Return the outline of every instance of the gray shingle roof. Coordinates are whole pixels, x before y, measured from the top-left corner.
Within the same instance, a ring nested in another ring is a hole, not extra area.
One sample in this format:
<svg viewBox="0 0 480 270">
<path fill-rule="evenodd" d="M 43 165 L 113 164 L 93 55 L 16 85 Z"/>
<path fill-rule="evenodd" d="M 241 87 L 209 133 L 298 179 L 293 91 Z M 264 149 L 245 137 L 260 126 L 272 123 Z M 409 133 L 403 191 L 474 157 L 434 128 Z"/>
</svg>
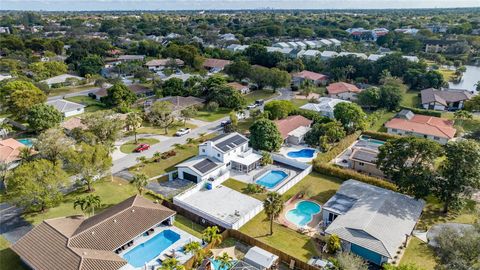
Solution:
<svg viewBox="0 0 480 270">
<path fill-rule="evenodd" d="M 429 88 L 421 91 L 421 103 L 424 104 L 428 103 L 437 102 L 447 107 L 447 103 L 451 103 L 456 102 L 468 100 L 472 97 L 472 94 L 466 90 L 453 90 L 455 89 L 438 90 L 433 88 Z"/>
<path fill-rule="evenodd" d="M 352 153 L 350 157 L 350 159 L 352 159 L 364 162 L 372 163 L 374 164 L 377 158 L 378 153 L 379 152 L 361 148 L 356 148 Z"/>
<path fill-rule="evenodd" d="M 351 243 L 353 243 L 390 258 L 394 257 L 398 249 L 405 240 L 405 235 L 410 235 L 416 223 L 420 216 L 425 203 L 423 200 L 417 200 L 402 194 L 367 184 L 354 180 L 348 180 L 343 183 L 336 195 L 324 205 L 324 209 L 328 209 L 328 207 L 335 207 L 335 203 L 329 202 L 332 200 L 338 200 L 337 194 L 345 196 L 354 200 L 350 208 L 346 210 L 345 214 L 339 216 L 326 228 L 326 233 L 331 234 L 336 234 L 341 238 Z"/>
<path fill-rule="evenodd" d="M 58 100 L 47 101 L 46 104 L 49 105 L 53 106 L 55 108 L 60 112 L 63 113 L 73 111 L 77 111 L 75 110 L 80 109 L 85 107 L 84 105 L 72 102 L 62 99 L 56 99 Z"/>
</svg>

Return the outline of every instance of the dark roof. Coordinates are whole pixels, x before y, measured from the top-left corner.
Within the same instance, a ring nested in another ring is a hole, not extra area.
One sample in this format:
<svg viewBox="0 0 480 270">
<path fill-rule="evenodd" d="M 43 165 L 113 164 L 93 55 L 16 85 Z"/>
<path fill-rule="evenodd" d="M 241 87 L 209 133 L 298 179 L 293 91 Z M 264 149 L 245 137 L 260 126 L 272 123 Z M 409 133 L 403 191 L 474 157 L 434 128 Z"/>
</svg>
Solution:
<svg viewBox="0 0 480 270">
<path fill-rule="evenodd" d="M 231 133 L 224 133 L 222 134 L 221 134 L 209 140 L 209 141 L 214 142 L 219 140 L 229 135 L 231 135 Z"/>
<path fill-rule="evenodd" d="M 207 158 L 192 166 L 196 169 L 202 173 L 205 173 L 213 169 L 213 168 L 217 167 L 217 163 L 214 162 Z"/>
<path fill-rule="evenodd" d="M 433 102 L 437 102 L 445 106 L 449 103 L 463 101 L 468 100 L 473 96 L 470 92 L 466 90 L 457 90 L 453 89 L 439 90 L 433 88 L 429 88 L 421 91 L 421 103 L 424 104 Z"/>
<path fill-rule="evenodd" d="M 466 41 L 454 40 L 427 40 L 426 39 L 425 44 L 432 45 L 449 45 L 457 43 L 465 42 Z"/>
<path fill-rule="evenodd" d="M 353 205 L 357 200 L 357 199 L 338 193 L 337 193 L 327 201 L 328 202 L 323 205 L 323 208 L 328 210 L 331 211 L 342 214 L 346 213 Z"/>
<path fill-rule="evenodd" d="M 409 120 L 413 118 L 414 115 L 412 111 L 404 109 L 403 109 L 398 113 L 396 114 L 395 118 L 400 118 Z"/>
<path fill-rule="evenodd" d="M 358 148 L 354 150 L 350 157 L 350 159 L 356 160 L 374 164 L 377 158 L 378 152 L 365 149 L 361 148 Z"/>
<path fill-rule="evenodd" d="M 245 137 L 239 134 L 237 134 L 220 142 L 214 145 L 217 147 L 217 148 L 224 152 L 226 152 L 248 141 Z"/>
</svg>

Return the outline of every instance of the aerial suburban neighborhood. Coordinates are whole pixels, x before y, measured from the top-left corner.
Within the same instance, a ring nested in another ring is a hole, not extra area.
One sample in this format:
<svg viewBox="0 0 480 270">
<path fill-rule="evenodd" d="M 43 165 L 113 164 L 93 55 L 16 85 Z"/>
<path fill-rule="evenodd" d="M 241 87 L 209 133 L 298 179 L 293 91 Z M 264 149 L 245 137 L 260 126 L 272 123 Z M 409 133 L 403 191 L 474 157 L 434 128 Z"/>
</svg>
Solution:
<svg viewBox="0 0 480 270">
<path fill-rule="evenodd" d="M 304 1 L 222 1 L 218 0 L 86 1 L 5 0 L 0 2 L 0 270 L 288 270 L 480 270 L 480 3 L 475 1 L 409 1 L 408 8 L 389 0 L 369 1 Z"/>
</svg>

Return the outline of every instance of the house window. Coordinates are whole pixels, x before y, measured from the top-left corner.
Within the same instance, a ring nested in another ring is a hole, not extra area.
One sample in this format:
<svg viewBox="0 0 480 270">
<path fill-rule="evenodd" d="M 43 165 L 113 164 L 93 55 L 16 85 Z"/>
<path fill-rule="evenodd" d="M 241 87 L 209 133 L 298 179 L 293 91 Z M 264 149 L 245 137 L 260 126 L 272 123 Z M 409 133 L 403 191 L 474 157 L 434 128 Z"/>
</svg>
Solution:
<svg viewBox="0 0 480 270">
<path fill-rule="evenodd" d="M 330 222 L 334 221 L 337 217 L 339 215 L 337 215 L 333 213 L 329 213 L 328 217 L 328 221 Z"/>
<path fill-rule="evenodd" d="M 392 129 L 392 132 L 396 132 L 395 133 L 399 131 L 396 129 Z"/>
<path fill-rule="evenodd" d="M 220 157 L 220 154 L 217 153 L 217 157 Z"/>
<path fill-rule="evenodd" d="M 434 140 L 440 140 L 440 138 L 438 137 L 434 137 Z"/>
<path fill-rule="evenodd" d="M 205 153 L 205 149 L 202 149 L 202 153 Z"/>
<path fill-rule="evenodd" d="M 359 166 L 364 166 L 365 165 L 364 162 L 359 162 Z"/>
<path fill-rule="evenodd" d="M 426 135 L 424 135 L 425 140 L 428 136 Z"/>
</svg>

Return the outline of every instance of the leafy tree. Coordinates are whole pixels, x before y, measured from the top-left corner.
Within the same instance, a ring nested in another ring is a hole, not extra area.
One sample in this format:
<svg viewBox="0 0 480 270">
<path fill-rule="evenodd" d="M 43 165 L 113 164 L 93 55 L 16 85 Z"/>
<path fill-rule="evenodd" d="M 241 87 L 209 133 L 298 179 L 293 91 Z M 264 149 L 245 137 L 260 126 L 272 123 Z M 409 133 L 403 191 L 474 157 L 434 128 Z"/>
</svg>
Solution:
<svg viewBox="0 0 480 270">
<path fill-rule="evenodd" d="M 272 86 L 274 93 L 278 88 L 287 86 L 290 82 L 291 79 L 289 73 L 285 71 L 280 70 L 276 68 L 269 69 L 267 85 Z"/>
<path fill-rule="evenodd" d="M 306 134 L 305 139 L 306 143 L 313 147 L 320 146 L 324 151 L 328 151 L 330 145 L 336 142 L 345 137 L 345 132 L 342 125 L 336 121 L 325 123 L 318 123 L 314 124 L 311 130 Z"/>
<path fill-rule="evenodd" d="M 0 90 L 0 101 L 2 106 L 5 106 L 6 110 L 18 118 L 24 119 L 29 109 L 35 105 L 41 103 L 45 102 L 47 98 L 45 94 L 36 86 L 29 82 L 16 80 L 17 81 L 11 81 L 5 84 Z"/>
<path fill-rule="evenodd" d="M 142 173 L 138 174 L 135 174 L 131 182 L 136 187 L 139 194 L 142 195 L 143 192 L 145 188 L 148 184 L 148 176 Z"/>
<path fill-rule="evenodd" d="M 102 97 L 102 101 L 108 106 L 116 107 L 122 110 L 128 109 L 138 98 L 132 90 L 122 83 L 116 83 L 111 87 L 107 89 L 107 96 Z"/>
<path fill-rule="evenodd" d="M 233 258 L 229 256 L 225 251 L 224 253 L 219 256 L 215 257 L 215 260 L 219 262 L 219 268 L 222 269 L 230 269 L 233 265 Z"/>
<path fill-rule="evenodd" d="M 55 206 L 61 201 L 63 196 L 61 190 L 68 182 L 68 175 L 63 171 L 59 165 L 56 165 L 49 161 L 44 159 L 39 159 L 34 161 L 22 164 L 16 168 L 7 178 L 7 196 L 15 203 L 23 207 L 28 211 L 44 211 L 48 208 Z"/>
<path fill-rule="evenodd" d="M 284 207 L 283 200 L 280 194 L 276 192 L 268 192 L 267 196 L 263 202 L 263 205 L 265 213 L 269 219 L 270 221 L 270 235 L 273 235 L 273 223 L 274 219 L 278 218 Z"/>
<path fill-rule="evenodd" d="M 195 241 L 192 241 L 184 245 L 184 251 L 187 253 L 196 254 L 202 247 L 200 243 Z"/>
<path fill-rule="evenodd" d="M 435 174 L 434 169 L 435 161 L 442 153 L 442 149 L 441 145 L 433 141 L 421 138 L 408 137 L 401 138 L 387 141 L 384 145 L 379 148 L 379 153 L 377 156 L 377 165 L 389 179 L 398 185 L 400 191 L 404 192 L 419 198 L 424 197 L 430 193 L 435 179 Z"/>
<path fill-rule="evenodd" d="M 27 120 L 29 127 L 37 132 L 56 127 L 60 124 L 64 116 L 55 108 L 53 106 L 41 103 L 42 104 L 37 104 L 32 107 L 28 112 L 27 116 Z"/>
<path fill-rule="evenodd" d="M 251 66 L 248 62 L 241 60 L 239 61 L 235 61 L 229 65 L 228 64 L 225 68 L 225 73 L 226 73 L 235 79 L 239 81 L 249 77 L 251 73 Z"/>
<path fill-rule="evenodd" d="M 261 162 L 262 166 L 267 166 L 265 165 L 273 164 L 273 159 L 271 153 L 266 151 L 262 151 L 262 155 Z"/>
<path fill-rule="evenodd" d="M 165 81 L 162 86 L 162 95 L 165 96 L 186 96 L 187 93 L 186 93 L 183 80 L 182 80 L 178 78 L 172 78 L 170 79 Z"/>
<path fill-rule="evenodd" d="M 378 106 L 380 99 L 380 90 L 377 88 L 369 88 L 360 92 L 358 95 L 358 102 L 361 106 L 369 108 L 375 108 Z"/>
<path fill-rule="evenodd" d="M 220 244 L 222 241 L 222 235 L 218 233 L 221 232 L 217 226 L 208 226 L 202 233 L 202 240 L 207 243 L 213 243 L 214 246 Z"/>
<path fill-rule="evenodd" d="M 403 91 L 398 87 L 397 87 L 390 85 L 385 85 L 381 87 L 380 88 L 379 92 L 378 107 L 383 108 L 384 108 L 391 111 L 394 110 L 398 109 L 402 100 L 403 95 Z"/>
<path fill-rule="evenodd" d="M 74 143 L 72 139 L 68 138 L 62 130 L 58 128 L 53 128 L 47 130 L 43 132 L 38 136 L 37 141 L 33 144 L 40 154 L 40 156 L 50 161 L 55 165 L 59 164 L 59 162 L 69 147 L 71 147 Z"/>
<path fill-rule="evenodd" d="M 473 115 L 469 112 L 465 110 L 459 110 L 454 112 L 454 118 L 458 120 L 471 119 L 473 118 Z"/>
<path fill-rule="evenodd" d="M 244 97 L 240 92 L 235 90 L 231 87 L 226 85 L 220 85 L 212 88 L 207 97 L 207 100 L 214 101 L 221 107 L 229 108 L 237 110 L 240 109 L 246 105 L 246 101 Z"/>
<path fill-rule="evenodd" d="M 480 144 L 471 140 L 461 140 L 463 141 L 450 142 L 445 147 L 445 152 L 446 158 L 441 164 L 439 168 L 439 173 L 440 175 L 435 183 L 434 191 L 437 196 L 444 204 L 443 212 L 447 213 L 450 205 L 458 205 L 462 198 L 471 193 L 476 188 L 480 188 Z"/>
<path fill-rule="evenodd" d="M 169 258 L 162 261 L 161 267 L 158 269 L 165 270 L 185 270 L 185 267 L 182 265 L 180 263 L 176 258 Z"/>
<path fill-rule="evenodd" d="M 345 252 L 342 252 L 337 255 L 333 261 L 333 262 L 337 269 L 342 270 L 369 270 L 368 263 L 366 262 L 360 257 L 354 254 Z"/>
<path fill-rule="evenodd" d="M 329 253 L 333 254 L 340 250 L 341 250 L 341 243 L 340 239 L 337 234 L 333 234 L 329 236 L 327 242 L 327 249 Z"/>
<path fill-rule="evenodd" d="M 471 99 L 466 101 L 465 104 L 465 110 L 472 112 L 480 111 L 480 95 L 476 95 L 471 98 Z"/>
<path fill-rule="evenodd" d="M 334 114 L 335 118 L 341 123 L 348 134 L 355 132 L 357 130 L 364 130 L 367 125 L 367 117 L 361 108 L 361 107 L 356 104 L 343 102 L 336 105 L 334 109 Z"/>
<path fill-rule="evenodd" d="M 157 101 L 155 102 L 154 102 L 150 109 L 150 112 L 148 112 L 147 117 L 148 121 L 153 124 L 151 125 L 157 126 L 161 128 L 164 128 L 166 134 L 168 133 L 168 129 L 175 121 L 175 116 L 174 116 L 171 103 L 167 101 Z"/>
<path fill-rule="evenodd" d="M 132 112 L 127 115 L 125 123 L 128 128 L 129 129 L 133 131 L 134 135 L 134 139 L 135 143 L 138 143 L 137 136 L 137 129 L 140 128 L 143 122 L 143 119 L 141 114 L 137 112 Z"/>
<path fill-rule="evenodd" d="M 19 155 L 20 163 L 30 162 L 33 158 L 34 156 L 34 152 L 32 148 L 33 147 L 23 147 L 19 149 Z"/>
<path fill-rule="evenodd" d="M 74 200 L 73 205 L 75 210 L 78 206 L 86 215 L 90 216 L 93 216 L 95 212 L 94 212 L 96 207 L 97 208 L 101 207 L 101 200 L 100 196 L 92 194 L 82 197 L 78 197 Z"/>
<path fill-rule="evenodd" d="M 67 152 L 68 160 L 67 167 L 79 176 L 78 182 L 86 187 L 88 192 L 93 192 L 93 182 L 101 177 L 109 170 L 112 165 L 112 159 L 108 150 L 108 148 L 102 145 L 89 145 L 85 143 L 81 143 L 74 148 L 76 149 L 71 149 Z"/>
<path fill-rule="evenodd" d="M 253 148 L 257 150 L 263 150 L 271 152 L 272 151 L 278 151 L 282 144 L 283 140 L 279 131 L 275 123 L 268 119 L 260 118 L 254 122 L 250 128 L 250 143 Z"/>
<path fill-rule="evenodd" d="M 104 63 L 103 58 L 98 55 L 88 55 L 83 57 L 82 57 L 79 63 L 79 67 L 78 70 L 81 76 L 84 76 L 88 74 L 92 75 L 95 74 L 99 74 L 104 65 Z"/>
<path fill-rule="evenodd" d="M 64 74 L 68 71 L 68 66 L 62 62 L 52 61 L 50 62 L 36 62 L 29 65 L 29 69 L 35 74 L 35 79 L 38 80 L 42 80 L 59 75 Z"/>
<path fill-rule="evenodd" d="M 116 116 L 109 111 L 99 111 L 94 113 L 88 114 L 81 122 L 87 126 L 87 131 L 96 136 L 97 142 L 108 146 L 112 146 L 115 141 L 119 138 L 120 132 L 124 126 L 124 121 L 116 118 Z"/>
<path fill-rule="evenodd" d="M 268 68 L 260 66 L 253 66 L 251 69 L 251 73 L 249 77 L 253 82 L 257 84 L 258 88 L 258 89 L 262 89 L 270 83 L 270 79 L 269 78 L 270 74 L 270 70 Z"/>
<path fill-rule="evenodd" d="M 270 119 L 274 120 L 277 119 L 282 119 L 286 117 L 292 112 L 296 109 L 295 108 L 291 101 L 287 100 L 274 100 L 265 104 L 264 109 L 264 110 L 269 112 Z"/>
</svg>

